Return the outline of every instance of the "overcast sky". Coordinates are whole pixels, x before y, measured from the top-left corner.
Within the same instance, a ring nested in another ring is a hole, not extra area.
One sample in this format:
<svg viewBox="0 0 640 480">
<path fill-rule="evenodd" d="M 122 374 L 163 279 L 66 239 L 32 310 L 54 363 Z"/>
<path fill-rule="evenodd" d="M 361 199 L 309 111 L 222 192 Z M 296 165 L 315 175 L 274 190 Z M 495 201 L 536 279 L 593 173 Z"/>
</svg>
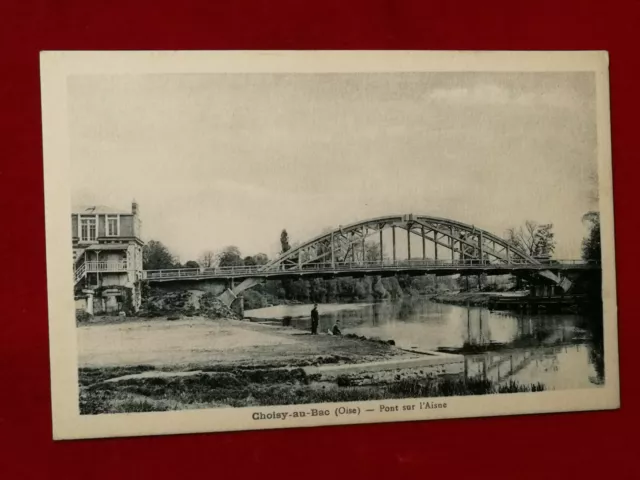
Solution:
<svg viewBox="0 0 640 480">
<path fill-rule="evenodd" d="M 329 227 L 387 214 L 415 213 L 445 217 L 472 224 L 502 236 L 506 228 L 523 224 L 527 219 L 554 224 L 557 242 L 556 258 L 580 258 L 580 242 L 586 231 L 580 216 L 595 207 L 596 137 L 595 80 L 593 73 L 398 73 L 390 74 L 236 74 L 104 76 L 78 76 L 68 79 L 73 204 L 101 204 L 129 210 L 133 197 L 139 202 L 145 240 L 159 239 L 184 261 L 197 258 L 202 251 L 236 244 L 245 255 L 263 252 L 272 256 L 278 251 L 280 231 L 286 227 L 293 241 L 304 241 Z"/>
</svg>

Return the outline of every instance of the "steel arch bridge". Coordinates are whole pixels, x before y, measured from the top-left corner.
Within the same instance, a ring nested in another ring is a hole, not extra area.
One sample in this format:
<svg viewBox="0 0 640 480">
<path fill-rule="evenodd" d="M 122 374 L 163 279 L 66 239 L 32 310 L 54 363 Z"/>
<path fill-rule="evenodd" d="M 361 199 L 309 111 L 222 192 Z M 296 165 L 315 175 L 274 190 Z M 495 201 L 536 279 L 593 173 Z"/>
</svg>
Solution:
<svg viewBox="0 0 640 480">
<path fill-rule="evenodd" d="M 397 257 L 397 231 L 406 231 L 407 263 L 419 264 L 415 260 L 431 261 L 436 264 L 482 265 L 501 264 L 537 265 L 541 262 L 492 233 L 458 221 L 430 216 L 409 214 L 385 216 L 361 221 L 344 226 L 318 236 L 288 251 L 262 267 L 262 271 L 302 271 L 319 265 L 328 266 L 351 266 L 381 264 L 394 265 L 399 263 Z M 392 230 L 392 258 L 386 258 L 382 232 L 388 229 Z M 421 252 L 411 252 L 411 236 L 421 237 L 422 247 Z M 367 240 L 373 238 L 378 242 L 378 255 L 376 255 Z M 433 245 L 433 258 L 427 258 L 426 249 L 427 242 Z"/>
<path fill-rule="evenodd" d="M 477 227 L 450 219 L 421 215 L 406 214 L 385 216 L 360 221 L 328 231 L 284 253 L 267 264 L 259 266 L 232 266 L 205 268 L 144 271 L 142 276 L 150 282 L 165 282 L 216 279 L 231 281 L 229 290 L 235 295 L 267 278 L 276 279 L 327 276 L 393 275 L 398 273 L 447 275 L 458 274 L 497 274 L 514 273 L 533 277 L 542 282 L 555 284 L 567 292 L 572 284 L 566 277 L 560 277 L 560 272 L 600 268 L 598 263 L 576 260 L 543 260 L 534 258 L 496 235 Z M 397 246 L 400 241 L 406 242 L 406 258 L 398 259 Z M 391 245 L 385 250 L 383 231 L 391 231 Z M 420 238 L 418 252 L 411 250 L 414 237 Z M 427 257 L 427 244 L 433 256 Z"/>
</svg>

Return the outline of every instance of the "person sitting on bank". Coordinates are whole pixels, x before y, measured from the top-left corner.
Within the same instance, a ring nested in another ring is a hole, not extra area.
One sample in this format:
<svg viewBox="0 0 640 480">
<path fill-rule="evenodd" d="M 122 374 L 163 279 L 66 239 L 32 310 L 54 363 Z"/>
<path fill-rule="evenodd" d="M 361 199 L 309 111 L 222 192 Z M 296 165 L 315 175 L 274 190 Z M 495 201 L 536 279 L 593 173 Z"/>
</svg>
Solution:
<svg viewBox="0 0 640 480">
<path fill-rule="evenodd" d="M 339 320 L 336 320 L 336 322 L 332 328 L 331 333 L 334 335 L 339 335 L 343 334 L 341 333 Z"/>
<path fill-rule="evenodd" d="M 313 335 L 317 334 L 317 331 L 319 319 L 319 315 L 317 307 L 317 303 L 315 303 L 313 308 L 311 312 L 311 334 Z"/>
</svg>

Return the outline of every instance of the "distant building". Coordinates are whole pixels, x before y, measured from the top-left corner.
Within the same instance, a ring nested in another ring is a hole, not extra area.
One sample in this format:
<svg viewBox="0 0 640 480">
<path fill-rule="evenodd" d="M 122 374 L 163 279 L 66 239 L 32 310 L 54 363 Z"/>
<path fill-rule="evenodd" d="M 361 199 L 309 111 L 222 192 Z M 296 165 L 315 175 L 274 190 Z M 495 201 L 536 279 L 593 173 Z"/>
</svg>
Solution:
<svg viewBox="0 0 640 480">
<path fill-rule="evenodd" d="M 130 213 L 101 205 L 77 207 L 72 209 L 72 239 L 75 282 L 76 308 L 92 313 L 114 313 L 130 310 L 137 311 L 141 303 L 140 283 L 142 278 L 142 248 L 144 243 L 141 239 L 141 225 L 138 206 L 134 200 Z"/>
</svg>

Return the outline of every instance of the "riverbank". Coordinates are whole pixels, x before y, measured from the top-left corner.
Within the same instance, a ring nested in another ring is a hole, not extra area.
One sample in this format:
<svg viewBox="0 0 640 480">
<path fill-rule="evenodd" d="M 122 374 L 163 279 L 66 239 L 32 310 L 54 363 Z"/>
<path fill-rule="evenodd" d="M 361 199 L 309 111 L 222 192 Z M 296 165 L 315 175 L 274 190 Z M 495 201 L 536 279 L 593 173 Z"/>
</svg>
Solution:
<svg viewBox="0 0 640 480">
<path fill-rule="evenodd" d="M 80 407 L 83 414 L 176 410 L 184 409 L 333 402 L 395 398 L 488 394 L 543 389 L 540 385 L 495 384 L 490 381 L 460 378 L 461 363 L 452 356 L 434 354 L 428 355 L 405 351 L 385 342 L 353 336 L 312 335 L 292 328 L 225 319 L 211 319 L 196 316 L 172 321 L 165 318 L 141 319 L 103 319 L 78 328 Z"/>
<path fill-rule="evenodd" d="M 469 306 L 488 306 L 489 294 L 480 292 L 460 292 L 456 293 L 435 295 L 430 298 L 431 301 L 456 305 Z"/>
<path fill-rule="evenodd" d="M 510 311 L 519 311 L 551 313 L 584 313 L 590 311 L 589 298 L 584 294 L 573 294 L 546 296 L 532 296 L 527 292 L 460 292 L 460 293 L 436 295 L 430 298 L 435 302 L 470 307 L 483 307 L 493 311 L 499 310 Z"/>
<path fill-rule="evenodd" d="M 456 305 L 486 307 L 489 305 L 491 297 L 498 297 L 507 299 L 524 298 L 528 295 L 528 291 L 501 292 L 491 291 L 483 292 L 475 291 L 473 292 L 458 292 L 434 295 L 429 297 L 431 301 Z"/>
</svg>

